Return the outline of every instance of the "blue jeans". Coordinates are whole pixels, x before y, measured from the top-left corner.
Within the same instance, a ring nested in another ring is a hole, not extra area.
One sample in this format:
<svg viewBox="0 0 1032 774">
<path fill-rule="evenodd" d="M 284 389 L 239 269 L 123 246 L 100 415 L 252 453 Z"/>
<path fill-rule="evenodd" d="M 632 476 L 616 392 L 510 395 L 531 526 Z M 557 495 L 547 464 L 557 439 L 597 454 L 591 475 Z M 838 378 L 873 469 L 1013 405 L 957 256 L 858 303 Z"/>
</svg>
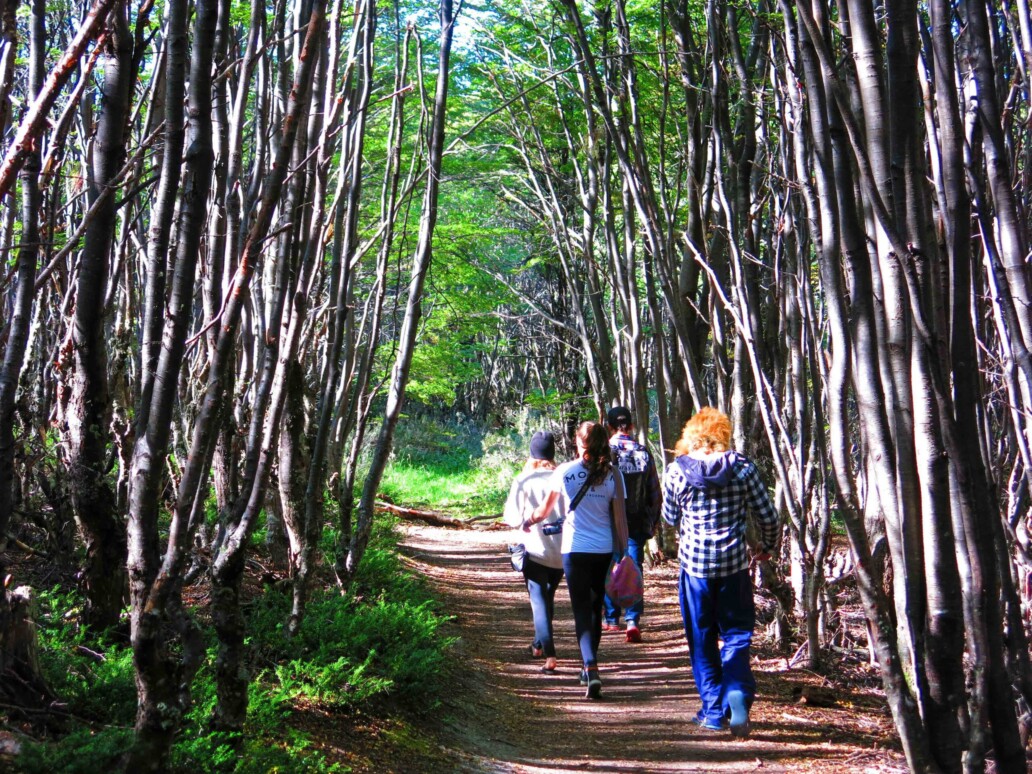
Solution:
<svg viewBox="0 0 1032 774">
<path fill-rule="evenodd" d="M 752 582 L 747 569 L 723 578 L 701 578 L 688 575 L 682 568 L 679 579 L 679 598 L 691 659 L 693 674 L 702 704 L 701 718 L 716 723 L 721 722 L 728 712 L 726 696 L 730 690 L 740 690 L 745 695 L 747 706 L 752 704 L 756 686 L 750 667 L 750 648 L 755 619 Z M 718 650 L 718 636 L 724 641 L 723 647 Z"/>
<path fill-rule="evenodd" d="M 559 584 L 563 576 L 563 570 L 543 566 L 526 556 L 523 571 L 530 600 L 535 632 L 534 647 L 542 649 L 545 657 L 555 657 L 555 651 L 553 633 L 554 597 Z"/>
<path fill-rule="evenodd" d="M 628 537 L 628 548 L 627 552 L 635 562 L 644 576 L 643 564 L 645 544 L 649 539 L 649 535 L 644 532 L 631 532 Z M 643 611 L 643 599 L 624 611 L 625 622 L 628 626 L 632 625 L 637 626 Z M 607 623 L 618 624 L 622 609 L 613 604 L 609 597 L 605 595 L 604 602 L 605 618 Z M 620 557 L 614 553 L 614 560 L 618 561 Z"/>
<path fill-rule="evenodd" d="M 570 552 L 562 555 L 577 637 L 584 665 L 588 668 L 597 667 L 597 651 L 601 639 L 602 607 L 606 577 L 613 558 L 610 553 Z"/>
</svg>

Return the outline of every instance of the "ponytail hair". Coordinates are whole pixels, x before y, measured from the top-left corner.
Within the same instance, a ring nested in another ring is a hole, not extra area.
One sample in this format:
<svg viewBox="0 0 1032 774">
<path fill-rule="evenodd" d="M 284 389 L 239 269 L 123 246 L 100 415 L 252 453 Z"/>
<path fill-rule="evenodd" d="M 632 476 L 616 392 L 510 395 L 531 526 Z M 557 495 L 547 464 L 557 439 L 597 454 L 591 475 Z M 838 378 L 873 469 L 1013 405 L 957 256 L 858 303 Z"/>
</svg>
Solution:
<svg viewBox="0 0 1032 774">
<path fill-rule="evenodd" d="M 587 421 L 580 424 L 576 432 L 576 438 L 583 445 L 585 450 L 582 456 L 582 461 L 588 469 L 588 480 L 591 486 L 595 486 L 603 482 L 610 473 L 613 466 L 608 434 L 603 426 L 596 422 Z"/>
</svg>

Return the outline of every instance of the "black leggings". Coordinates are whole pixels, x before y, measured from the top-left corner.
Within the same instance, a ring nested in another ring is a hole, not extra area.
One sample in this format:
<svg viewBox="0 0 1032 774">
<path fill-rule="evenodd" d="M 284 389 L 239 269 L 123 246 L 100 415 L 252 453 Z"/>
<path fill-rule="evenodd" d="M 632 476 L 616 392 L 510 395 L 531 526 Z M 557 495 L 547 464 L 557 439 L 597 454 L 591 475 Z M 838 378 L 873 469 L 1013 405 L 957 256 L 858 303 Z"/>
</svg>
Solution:
<svg viewBox="0 0 1032 774">
<path fill-rule="evenodd" d="M 576 552 L 562 554 L 563 562 L 575 625 L 575 629 L 585 667 L 592 668 L 597 667 L 597 651 L 601 639 L 602 605 L 605 594 L 605 584 L 608 570 L 612 561 L 612 553 L 591 553 Z"/>
</svg>

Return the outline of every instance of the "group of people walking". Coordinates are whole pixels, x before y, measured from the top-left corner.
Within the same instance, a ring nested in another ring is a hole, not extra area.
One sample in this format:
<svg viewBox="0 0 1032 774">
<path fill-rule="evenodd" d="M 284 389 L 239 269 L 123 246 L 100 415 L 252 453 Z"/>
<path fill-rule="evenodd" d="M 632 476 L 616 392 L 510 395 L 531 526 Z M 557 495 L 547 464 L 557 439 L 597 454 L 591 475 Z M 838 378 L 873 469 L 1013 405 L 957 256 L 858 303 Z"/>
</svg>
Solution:
<svg viewBox="0 0 1032 774">
<path fill-rule="evenodd" d="M 627 643 L 641 643 L 643 600 L 623 611 L 604 595 L 607 574 L 613 563 L 628 554 L 643 572 L 645 544 L 653 536 L 661 518 L 676 529 L 679 541 L 679 599 L 694 677 L 702 706 L 693 720 L 700 728 L 717 731 L 728 728 L 734 736 L 747 737 L 755 686 L 749 662 L 755 618 L 746 525 L 750 517 L 755 521 L 758 544 L 751 547 L 754 560 L 768 559 L 778 538 L 779 524 L 776 511 L 753 461 L 731 449 L 731 425 L 728 416 L 713 408 L 703 408 L 686 423 L 661 482 L 650 450 L 636 440 L 632 413 L 622 405 L 608 410 L 605 423 L 583 422 L 576 430 L 576 458 L 558 466 L 555 461 L 555 438 L 541 431 L 531 439 L 529 459 L 512 484 L 503 515 L 507 524 L 518 529 L 526 550 L 523 572 L 531 603 L 535 637 L 528 650 L 531 656 L 544 659 L 543 672 L 554 673 L 557 665 L 553 626 L 555 592 L 565 574 L 582 664 L 580 679 L 587 699 L 600 699 L 602 686 L 597 663 L 602 630 L 618 630 L 622 612 Z"/>
</svg>

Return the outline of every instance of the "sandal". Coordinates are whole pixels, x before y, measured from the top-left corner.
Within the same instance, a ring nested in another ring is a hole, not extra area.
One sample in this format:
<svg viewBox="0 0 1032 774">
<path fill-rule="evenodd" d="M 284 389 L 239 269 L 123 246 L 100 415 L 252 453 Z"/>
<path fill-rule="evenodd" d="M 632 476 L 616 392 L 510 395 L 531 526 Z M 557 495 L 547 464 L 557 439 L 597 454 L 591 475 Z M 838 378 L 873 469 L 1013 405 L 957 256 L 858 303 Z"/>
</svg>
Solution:
<svg viewBox="0 0 1032 774">
<path fill-rule="evenodd" d="M 555 674 L 557 669 L 557 661 L 555 657 L 546 657 L 545 663 L 541 669 L 542 673 L 549 674 Z"/>
<path fill-rule="evenodd" d="M 533 658 L 542 658 L 544 655 L 543 648 L 538 647 L 534 644 L 528 645 L 528 651 L 529 655 Z"/>
</svg>

